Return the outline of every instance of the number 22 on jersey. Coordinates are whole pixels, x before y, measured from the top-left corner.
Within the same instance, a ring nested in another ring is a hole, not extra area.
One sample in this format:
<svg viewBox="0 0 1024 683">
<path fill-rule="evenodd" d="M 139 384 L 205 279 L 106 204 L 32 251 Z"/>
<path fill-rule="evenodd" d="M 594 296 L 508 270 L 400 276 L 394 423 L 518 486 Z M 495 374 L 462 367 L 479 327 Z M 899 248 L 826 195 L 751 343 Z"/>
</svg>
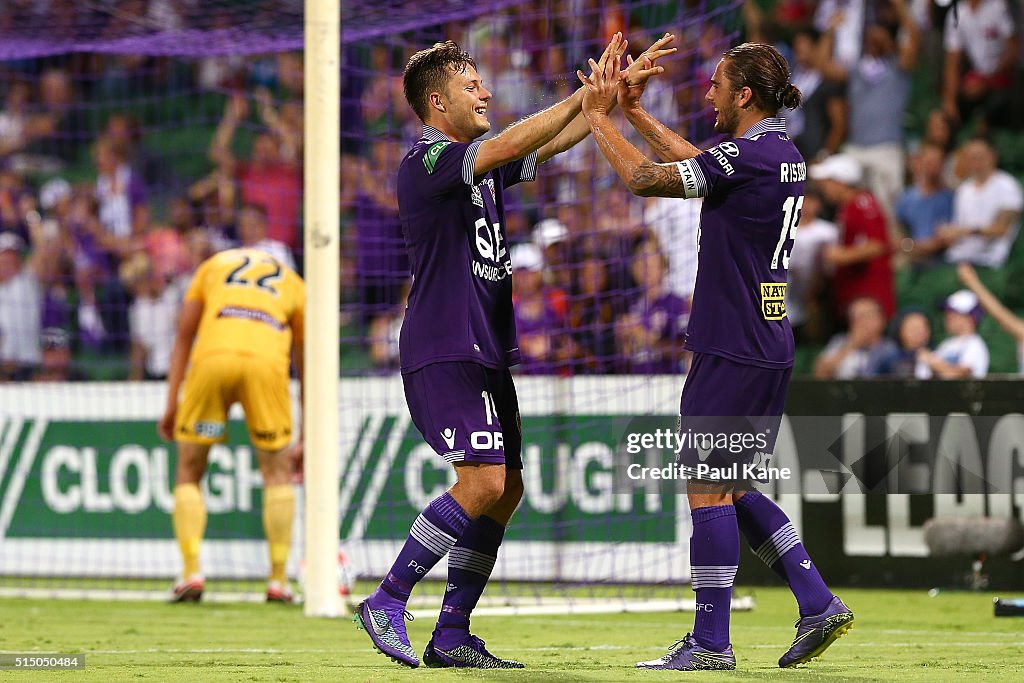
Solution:
<svg viewBox="0 0 1024 683">
<path fill-rule="evenodd" d="M 254 286 L 275 296 L 279 295 L 274 284 L 283 277 L 282 267 L 276 260 L 270 257 L 261 258 L 254 264 L 252 259 L 247 255 L 242 258 L 239 266 L 230 272 L 226 279 L 224 284 L 242 286 Z M 266 270 L 266 272 L 256 277 L 257 273 L 262 270 Z M 270 269 L 259 267 L 266 264 Z"/>
</svg>

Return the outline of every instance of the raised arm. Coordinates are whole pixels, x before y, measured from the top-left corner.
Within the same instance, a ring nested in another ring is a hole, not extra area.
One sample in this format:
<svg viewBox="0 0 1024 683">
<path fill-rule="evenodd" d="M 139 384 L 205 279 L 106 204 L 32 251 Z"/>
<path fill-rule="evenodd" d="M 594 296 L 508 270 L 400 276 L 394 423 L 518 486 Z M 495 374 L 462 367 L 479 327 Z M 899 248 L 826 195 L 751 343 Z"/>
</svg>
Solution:
<svg viewBox="0 0 1024 683">
<path fill-rule="evenodd" d="M 570 96 L 558 103 L 538 113 L 514 123 L 495 136 L 481 143 L 475 159 L 474 175 L 481 176 L 492 169 L 528 155 L 535 150 L 539 150 L 553 140 L 568 127 L 579 114 L 585 89 L 580 87 Z M 579 142 L 587 134 L 580 124 L 571 128 L 556 145 L 544 150 L 543 157 L 539 152 L 538 160 L 543 161 Z M 599 63 L 614 62 L 617 71 L 619 60 L 628 43 L 622 39 L 622 33 L 616 33 L 602 55 Z"/>
<path fill-rule="evenodd" d="M 643 136 L 656 152 L 661 160 L 668 162 L 677 161 L 693 157 L 701 151 L 689 142 L 659 121 L 642 107 L 640 99 L 650 75 L 663 72 L 664 68 L 652 66 L 658 57 L 674 52 L 676 48 L 664 49 L 675 37 L 671 34 L 666 34 L 641 55 L 636 62 L 631 61 L 626 73 L 627 77 L 618 85 L 617 100 L 630 124 Z M 628 78 L 632 69 L 637 69 L 636 78 Z"/>
<path fill-rule="evenodd" d="M 908 6 L 906 0 L 892 0 L 892 5 L 897 13 L 899 19 L 900 27 L 903 31 L 902 40 L 898 47 L 898 59 L 900 68 L 904 71 L 910 72 L 915 67 L 919 51 L 920 37 L 920 32 Z"/>
<path fill-rule="evenodd" d="M 825 78 L 836 81 L 845 81 L 848 75 L 847 71 L 834 57 L 835 32 L 844 19 L 842 12 L 837 12 L 822 35 L 821 39 L 818 44 L 817 60 L 820 71 Z"/>
<path fill-rule="evenodd" d="M 209 157 L 216 165 L 228 168 L 233 168 L 235 159 L 230 149 L 238 125 L 248 112 L 248 104 L 244 96 L 240 94 L 235 94 L 229 98 L 225 106 L 225 113 L 215 132 L 209 151 Z"/>
<path fill-rule="evenodd" d="M 666 33 L 663 37 L 647 48 L 635 62 L 627 54 L 628 66 L 624 73 L 624 83 L 629 83 L 628 88 L 634 91 L 637 101 L 650 76 L 664 72 L 664 67 L 654 66 L 654 62 L 661 57 L 676 52 L 676 48 L 663 47 L 674 39 L 673 35 Z M 542 163 L 556 154 L 567 150 L 590 134 L 590 127 L 581 111 L 564 130 L 539 150 L 538 162 Z M 620 59 L 627 46 L 627 41 L 623 41 L 617 51 Z"/>
<path fill-rule="evenodd" d="M 617 68 L 600 67 L 590 59 L 594 72 L 588 81 L 580 71 L 577 75 L 586 85 L 588 91 L 584 99 L 584 113 L 600 150 L 632 193 L 643 196 L 686 197 L 686 193 L 680 172 L 675 164 L 658 164 L 651 161 L 625 138 L 610 119 L 608 113 L 616 97 L 622 74 Z M 680 153 L 680 160 L 691 158 L 701 152 L 691 145 L 691 150 Z"/>
<path fill-rule="evenodd" d="M 1013 337 L 1018 344 L 1024 342 L 1024 320 L 1017 316 L 998 299 L 982 282 L 973 267 L 967 263 L 960 263 L 957 268 L 957 273 L 961 282 L 975 294 L 985 311 L 994 318 L 1006 333 Z"/>
</svg>

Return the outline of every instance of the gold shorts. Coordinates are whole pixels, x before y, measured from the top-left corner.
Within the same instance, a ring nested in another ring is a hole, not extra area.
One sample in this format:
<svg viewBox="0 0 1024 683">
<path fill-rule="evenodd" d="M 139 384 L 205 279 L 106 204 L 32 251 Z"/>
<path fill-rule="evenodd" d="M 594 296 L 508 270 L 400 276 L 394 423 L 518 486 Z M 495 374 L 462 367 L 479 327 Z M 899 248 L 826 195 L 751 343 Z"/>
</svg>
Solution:
<svg viewBox="0 0 1024 683">
<path fill-rule="evenodd" d="M 260 357 L 238 354 L 217 354 L 200 359 L 190 365 L 185 378 L 176 417 L 175 439 L 187 442 L 209 444 L 225 442 L 226 436 L 226 425 L 229 408 L 237 402 L 242 404 L 251 442 L 254 447 L 270 451 L 280 450 L 292 441 L 292 418 L 288 373 L 278 365 Z"/>
</svg>

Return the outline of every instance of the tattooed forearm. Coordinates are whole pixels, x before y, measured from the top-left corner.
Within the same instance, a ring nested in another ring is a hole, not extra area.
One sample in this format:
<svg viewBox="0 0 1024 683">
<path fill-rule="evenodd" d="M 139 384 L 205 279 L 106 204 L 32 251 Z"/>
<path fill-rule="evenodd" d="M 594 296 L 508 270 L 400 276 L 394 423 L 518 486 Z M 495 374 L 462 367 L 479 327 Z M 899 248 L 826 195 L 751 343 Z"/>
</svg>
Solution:
<svg viewBox="0 0 1024 683">
<path fill-rule="evenodd" d="M 626 118 L 635 129 L 642 134 L 651 145 L 659 157 L 666 162 L 679 161 L 691 158 L 699 154 L 701 150 L 663 124 L 641 107 L 626 111 Z"/>
<path fill-rule="evenodd" d="M 657 164 L 645 159 L 635 170 L 629 182 L 630 191 L 641 196 L 676 197 L 685 197 L 685 191 L 680 174 L 673 164 Z"/>
<path fill-rule="evenodd" d="M 642 132 L 642 135 L 661 157 L 671 149 L 669 144 L 664 140 L 662 138 L 656 130 L 647 130 Z"/>
</svg>

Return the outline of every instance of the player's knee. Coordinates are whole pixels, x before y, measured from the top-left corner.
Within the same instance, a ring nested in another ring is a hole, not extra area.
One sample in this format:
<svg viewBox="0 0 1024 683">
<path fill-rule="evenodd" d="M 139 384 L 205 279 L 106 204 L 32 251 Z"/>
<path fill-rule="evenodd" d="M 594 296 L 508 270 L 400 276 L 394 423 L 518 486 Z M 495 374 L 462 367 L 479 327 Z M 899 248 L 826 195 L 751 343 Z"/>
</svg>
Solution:
<svg viewBox="0 0 1024 683">
<path fill-rule="evenodd" d="M 505 484 L 503 478 L 498 476 L 481 477 L 477 483 L 477 493 L 484 503 L 488 506 L 497 502 L 502 498 L 505 488 Z"/>
<path fill-rule="evenodd" d="M 198 484 L 204 474 L 206 463 L 204 458 L 201 458 L 179 455 L 178 464 L 176 470 L 176 484 Z"/>
</svg>

